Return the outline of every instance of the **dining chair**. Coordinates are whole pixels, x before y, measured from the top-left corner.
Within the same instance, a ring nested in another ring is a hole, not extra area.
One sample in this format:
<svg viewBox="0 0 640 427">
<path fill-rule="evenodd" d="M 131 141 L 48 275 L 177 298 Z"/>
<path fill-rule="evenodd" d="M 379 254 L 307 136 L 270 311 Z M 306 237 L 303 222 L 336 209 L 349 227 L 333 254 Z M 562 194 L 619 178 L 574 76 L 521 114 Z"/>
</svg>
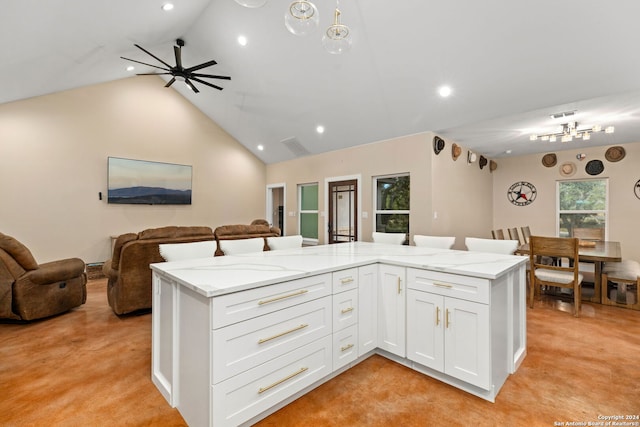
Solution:
<svg viewBox="0 0 640 427">
<path fill-rule="evenodd" d="M 512 240 L 516 240 L 520 243 L 518 244 L 521 245 L 524 243 L 519 234 L 518 231 L 517 227 L 512 227 L 514 228 L 508 228 L 508 234 L 510 239 Z"/>
<path fill-rule="evenodd" d="M 502 240 L 506 239 L 505 238 L 504 232 L 503 229 L 494 229 L 496 230 L 492 230 L 492 235 L 493 239 Z"/>
<path fill-rule="evenodd" d="M 605 228 L 572 228 L 572 236 L 580 239 L 581 240 L 604 241 L 605 235 Z"/>
<path fill-rule="evenodd" d="M 219 242 L 220 250 L 226 255 L 236 255 L 240 254 L 249 253 L 262 252 L 264 248 L 264 244 L 265 242 L 263 237 L 259 237 L 257 238 L 240 239 L 230 240 L 220 240 Z"/>
<path fill-rule="evenodd" d="M 525 244 L 528 243 L 529 243 L 529 239 L 531 235 L 530 226 L 523 226 L 522 228 L 521 226 L 522 237 L 523 239 Z"/>
<path fill-rule="evenodd" d="M 268 246 L 270 250 L 278 250 L 294 248 L 298 248 L 302 246 L 303 241 L 303 237 L 300 235 L 294 235 L 292 236 L 288 236 L 268 237 L 266 238 Z"/>
<path fill-rule="evenodd" d="M 577 238 L 566 238 L 535 236 L 531 236 L 529 241 L 530 253 L 530 293 L 529 302 L 530 308 L 533 308 L 535 293 L 539 293 L 541 285 L 548 286 L 572 289 L 574 298 L 573 315 L 579 317 L 581 309 L 581 287 L 583 276 L 579 271 L 578 262 L 573 262 L 567 266 L 542 264 L 540 260 L 544 257 L 567 258 L 571 260 L 577 260 L 579 247 Z"/>
<path fill-rule="evenodd" d="M 468 250 L 468 251 L 479 252 L 484 252 L 502 254 L 513 255 L 519 246 L 519 242 L 516 240 L 504 240 L 488 239 L 467 237 L 465 240 L 465 244 Z"/>
<path fill-rule="evenodd" d="M 391 233 L 373 232 L 372 235 L 373 242 L 376 243 L 394 244 L 401 245 L 406 241 L 406 235 L 403 233 Z"/>
<path fill-rule="evenodd" d="M 451 249 L 455 242 L 455 237 L 443 236 L 414 235 L 414 240 L 415 246 L 442 249 Z"/>
</svg>

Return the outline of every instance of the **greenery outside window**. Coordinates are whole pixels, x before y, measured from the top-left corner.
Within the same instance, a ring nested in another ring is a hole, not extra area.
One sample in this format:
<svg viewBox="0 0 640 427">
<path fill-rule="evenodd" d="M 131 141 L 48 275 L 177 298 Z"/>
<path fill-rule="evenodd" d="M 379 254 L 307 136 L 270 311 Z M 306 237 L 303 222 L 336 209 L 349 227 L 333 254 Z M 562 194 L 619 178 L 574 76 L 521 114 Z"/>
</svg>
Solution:
<svg viewBox="0 0 640 427">
<path fill-rule="evenodd" d="M 406 175 L 399 175 L 379 177 L 374 177 L 374 190 L 375 231 L 379 232 L 394 233 L 404 233 L 408 239 L 409 231 L 410 197 L 410 177 L 407 173 Z"/>
<path fill-rule="evenodd" d="M 579 229 L 588 229 L 593 236 L 600 235 L 602 239 L 606 241 L 608 200 L 608 179 L 590 179 L 583 180 L 558 181 L 557 189 L 558 201 L 557 229 L 559 237 L 571 237 L 579 234 Z"/>
<path fill-rule="evenodd" d="M 302 184 L 298 186 L 299 231 L 303 238 L 303 242 L 306 244 L 318 245 L 318 219 L 319 215 L 318 208 L 318 186 L 317 182 L 312 184 Z"/>
</svg>

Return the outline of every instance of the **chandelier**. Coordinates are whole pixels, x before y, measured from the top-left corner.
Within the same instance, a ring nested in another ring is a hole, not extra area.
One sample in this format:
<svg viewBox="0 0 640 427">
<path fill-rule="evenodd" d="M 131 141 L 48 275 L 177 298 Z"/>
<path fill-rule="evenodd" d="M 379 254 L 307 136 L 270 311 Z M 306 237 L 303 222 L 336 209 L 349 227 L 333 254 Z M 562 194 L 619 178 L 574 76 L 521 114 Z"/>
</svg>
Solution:
<svg viewBox="0 0 640 427">
<path fill-rule="evenodd" d="M 543 134 L 534 134 L 530 135 L 530 140 L 535 141 L 539 139 L 543 141 L 555 142 L 559 138 L 561 142 L 569 142 L 573 140 L 573 138 L 587 140 L 591 139 L 591 134 L 600 132 L 604 132 L 608 134 L 614 133 L 615 129 L 614 126 L 610 126 L 604 127 L 600 125 L 594 125 L 590 127 L 584 127 L 580 128 L 578 122 L 572 121 L 561 125 L 562 129 L 558 132 Z"/>
</svg>

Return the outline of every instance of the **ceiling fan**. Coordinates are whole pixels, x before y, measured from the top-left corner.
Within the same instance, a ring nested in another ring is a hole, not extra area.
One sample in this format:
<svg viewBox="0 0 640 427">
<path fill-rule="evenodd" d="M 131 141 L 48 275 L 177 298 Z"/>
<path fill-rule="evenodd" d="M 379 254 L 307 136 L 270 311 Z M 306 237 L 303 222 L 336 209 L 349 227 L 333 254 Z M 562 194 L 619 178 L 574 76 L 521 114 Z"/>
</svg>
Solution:
<svg viewBox="0 0 640 427">
<path fill-rule="evenodd" d="M 192 81 L 194 81 L 220 90 L 224 88 L 201 79 L 203 78 L 209 78 L 227 80 L 231 80 L 230 76 L 223 76 L 197 73 L 198 70 L 217 64 L 216 60 L 212 60 L 189 68 L 184 68 L 182 64 L 181 49 L 186 43 L 181 39 L 176 39 L 177 46 L 174 46 L 174 52 L 176 65 L 172 66 L 135 43 L 135 46 L 155 59 L 164 65 L 165 67 L 158 66 L 139 61 L 132 59 L 121 57 L 123 59 L 166 71 L 165 72 L 145 73 L 140 73 L 136 75 L 172 75 L 172 79 L 164 86 L 169 87 L 177 80 L 184 81 L 187 86 L 196 93 L 200 93 Z"/>
</svg>

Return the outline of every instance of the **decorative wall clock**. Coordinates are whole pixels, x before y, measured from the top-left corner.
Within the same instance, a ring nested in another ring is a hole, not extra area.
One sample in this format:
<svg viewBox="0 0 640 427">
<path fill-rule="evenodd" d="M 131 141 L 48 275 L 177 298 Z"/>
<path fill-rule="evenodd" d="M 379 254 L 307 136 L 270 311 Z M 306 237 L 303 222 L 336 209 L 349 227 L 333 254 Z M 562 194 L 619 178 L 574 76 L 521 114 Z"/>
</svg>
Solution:
<svg viewBox="0 0 640 427">
<path fill-rule="evenodd" d="M 634 188 L 634 193 L 639 200 L 640 198 L 640 179 L 635 183 Z"/>
<path fill-rule="evenodd" d="M 520 181 L 515 183 L 509 187 L 507 194 L 508 200 L 513 204 L 517 206 L 525 206 L 531 204 L 535 199 L 537 195 L 537 191 L 534 185 L 528 182 L 524 181 Z"/>
</svg>

